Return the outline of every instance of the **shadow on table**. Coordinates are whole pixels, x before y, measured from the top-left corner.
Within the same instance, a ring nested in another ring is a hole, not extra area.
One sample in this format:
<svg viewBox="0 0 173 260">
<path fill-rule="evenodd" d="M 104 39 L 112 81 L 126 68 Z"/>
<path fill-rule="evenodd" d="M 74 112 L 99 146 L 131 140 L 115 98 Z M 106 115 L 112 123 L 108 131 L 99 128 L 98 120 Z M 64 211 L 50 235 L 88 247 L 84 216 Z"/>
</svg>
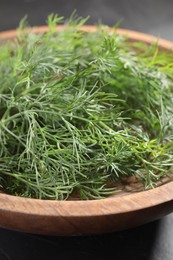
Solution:
<svg viewBox="0 0 173 260">
<path fill-rule="evenodd" d="M 3 260 L 9 259 L 16 260 L 28 260 L 32 259 L 53 260 L 57 259 L 60 260 L 66 260 L 70 259 L 81 260 L 114 260 L 116 259 L 151 260 L 151 253 L 154 247 L 160 225 L 160 221 L 156 221 L 131 230 L 96 236 L 78 237 L 54 237 L 26 234 L 8 230 L 0 229 L 0 259 Z"/>
</svg>

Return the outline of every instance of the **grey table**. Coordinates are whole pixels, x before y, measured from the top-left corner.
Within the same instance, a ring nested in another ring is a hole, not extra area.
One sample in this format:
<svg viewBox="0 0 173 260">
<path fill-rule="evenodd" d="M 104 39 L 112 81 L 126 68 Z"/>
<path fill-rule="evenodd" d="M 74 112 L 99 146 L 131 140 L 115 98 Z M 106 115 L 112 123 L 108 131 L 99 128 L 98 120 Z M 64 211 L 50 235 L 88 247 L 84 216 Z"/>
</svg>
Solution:
<svg viewBox="0 0 173 260">
<path fill-rule="evenodd" d="M 99 236 L 77 237 L 50 237 L 34 235 L 5 230 L 6 229 L 0 229 L 0 259 L 3 260 L 32 260 L 36 259 L 49 260 L 92 260 L 116 260 L 114 259 L 123 260 L 173 260 L 173 252 L 172 227 L 173 216 L 169 215 L 161 220 L 150 223 L 134 229 L 108 234 L 103 234 Z"/>
<path fill-rule="evenodd" d="M 60 237 L 48 237 L 22 233 L 11 231 L 4 229 L 0 229 L 0 260 L 10 259 L 14 260 L 41 259 L 52 260 L 57 259 L 64 260 L 73 259 L 86 260 L 84 259 L 97 260 L 130 259 L 137 260 L 173 260 L 173 213 L 157 221 L 145 225 L 134 229 L 108 234 L 103 234 L 99 236 L 79 237 L 64 238 Z M 53 12 L 68 17 L 75 8 L 78 14 L 84 17 L 88 15 L 91 17 L 88 23 L 93 24 L 101 20 L 104 24 L 112 25 L 121 20 L 121 27 L 153 34 L 169 40 L 173 40 L 173 0 L 145 0 L 141 1 L 137 0 L 86 0 L 88 1 L 77 0 L 0 0 L 0 30 L 12 29 L 16 28 L 21 18 L 27 13 L 31 25 L 40 25 L 44 24 L 48 14 Z"/>
</svg>

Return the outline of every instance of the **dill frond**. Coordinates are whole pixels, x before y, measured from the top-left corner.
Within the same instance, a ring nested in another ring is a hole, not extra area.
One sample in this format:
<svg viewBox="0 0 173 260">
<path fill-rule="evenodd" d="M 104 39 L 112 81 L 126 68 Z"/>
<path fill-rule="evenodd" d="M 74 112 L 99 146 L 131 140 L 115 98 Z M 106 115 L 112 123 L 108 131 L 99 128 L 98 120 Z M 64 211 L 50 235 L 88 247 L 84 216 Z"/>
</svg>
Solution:
<svg viewBox="0 0 173 260">
<path fill-rule="evenodd" d="M 15 41 L 3 43 L 0 47 L 0 186 L 8 193 L 23 196 L 44 199 L 55 199 L 60 200 L 67 199 L 75 193 L 82 199 L 99 199 L 114 193 L 116 188 L 109 187 L 110 181 L 114 183 L 120 182 L 125 177 L 135 175 L 142 179 L 145 188 L 153 187 L 158 180 L 169 173 L 173 163 L 173 70 L 172 55 L 159 51 L 157 45 L 148 47 L 144 44 L 129 44 L 124 37 L 114 34 L 109 34 L 100 26 L 96 32 L 88 33 L 84 32 L 79 29 L 87 20 L 73 16 L 65 24 L 64 30 L 57 32 L 56 27 L 57 23 L 62 23 L 63 18 L 53 14 L 48 17 L 49 33 L 35 34 L 24 28 L 25 18 L 21 24 L 17 32 L 24 30 L 23 34 L 19 33 Z"/>
</svg>

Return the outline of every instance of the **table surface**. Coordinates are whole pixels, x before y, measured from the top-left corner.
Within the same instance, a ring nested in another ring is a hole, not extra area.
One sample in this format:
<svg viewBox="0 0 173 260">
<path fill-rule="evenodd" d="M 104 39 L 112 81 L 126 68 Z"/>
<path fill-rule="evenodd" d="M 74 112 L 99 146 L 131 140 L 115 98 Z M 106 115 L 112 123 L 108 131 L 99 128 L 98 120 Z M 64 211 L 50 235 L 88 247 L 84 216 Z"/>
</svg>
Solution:
<svg viewBox="0 0 173 260">
<path fill-rule="evenodd" d="M 157 221 L 129 230 L 97 236 L 79 237 L 50 237 L 21 233 L 4 229 L 0 229 L 0 260 L 13 259 L 11 260 L 43 259 L 53 260 L 56 259 L 64 260 L 72 259 L 83 260 L 87 259 L 94 260 L 128 259 L 139 260 L 173 260 L 173 213 Z M 28 13 L 28 19 L 31 25 L 44 25 L 48 14 L 53 12 L 68 17 L 75 8 L 78 14 L 84 17 L 90 15 L 89 25 L 95 23 L 99 20 L 106 24 L 111 25 L 115 24 L 118 20 L 122 20 L 121 27 L 156 35 L 169 40 L 173 40 L 173 0 L 147 0 L 143 1 L 133 0 L 123 0 L 119 1 L 113 0 L 89 0 L 85 1 L 77 0 L 48 0 L 0 0 L 0 31 L 16 28 L 21 18 Z"/>
<path fill-rule="evenodd" d="M 173 260 L 173 241 L 172 237 L 173 231 L 173 213 L 156 221 L 133 229 L 109 234 L 86 236 L 88 237 L 52 237 L 27 234 L 14 231 L 10 231 L 5 229 L 0 229 L 0 259 L 3 260 L 29 260 L 33 259 L 52 260 L 58 259 L 63 260 L 77 259 L 75 260 L 110 260 L 120 259 L 141 260 Z"/>
</svg>

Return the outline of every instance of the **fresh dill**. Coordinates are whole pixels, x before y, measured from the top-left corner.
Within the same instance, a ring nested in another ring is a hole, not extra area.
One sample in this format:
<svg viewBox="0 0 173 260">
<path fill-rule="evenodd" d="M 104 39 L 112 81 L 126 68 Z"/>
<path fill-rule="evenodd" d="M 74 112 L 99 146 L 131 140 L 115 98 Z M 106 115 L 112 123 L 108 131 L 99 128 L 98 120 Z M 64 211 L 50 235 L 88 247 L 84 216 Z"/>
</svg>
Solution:
<svg viewBox="0 0 173 260">
<path fill-rule="evenodd" d="M 155 183 L 170 172 L 173 162 L 173 53 L 160 52 L 157 45 L 147 46 L 141 43 L 131 44 L 123 37 L 115 33 L 111 33 L 102 26 L 98 26 L 97 32 L 87 33 L 79 29 L 85 23 L 86 19 L 74 18 L 65 23 L 64 30 L 56 31 L 57 24 L 62 23 L 63 18 L 56 15 L 49 15 L 48 20 L 48 32 L 37 34 L 25 28 L 25 20 L 20 24 L 16 40 L 8 41 L 0 45 L 0 185 L 5 192 L 20 196 L 37 198 L 62 200 L 67 199 L 71 196 L 76 196 L 82 199 L 99 199 L 107 196 L 115 191 L 114 185 L 109 186 L 109 183 L 121 182 L 122 178 L 134 175 L 141 179 L 145 188 L 154 187 Z"/>
</svg>

